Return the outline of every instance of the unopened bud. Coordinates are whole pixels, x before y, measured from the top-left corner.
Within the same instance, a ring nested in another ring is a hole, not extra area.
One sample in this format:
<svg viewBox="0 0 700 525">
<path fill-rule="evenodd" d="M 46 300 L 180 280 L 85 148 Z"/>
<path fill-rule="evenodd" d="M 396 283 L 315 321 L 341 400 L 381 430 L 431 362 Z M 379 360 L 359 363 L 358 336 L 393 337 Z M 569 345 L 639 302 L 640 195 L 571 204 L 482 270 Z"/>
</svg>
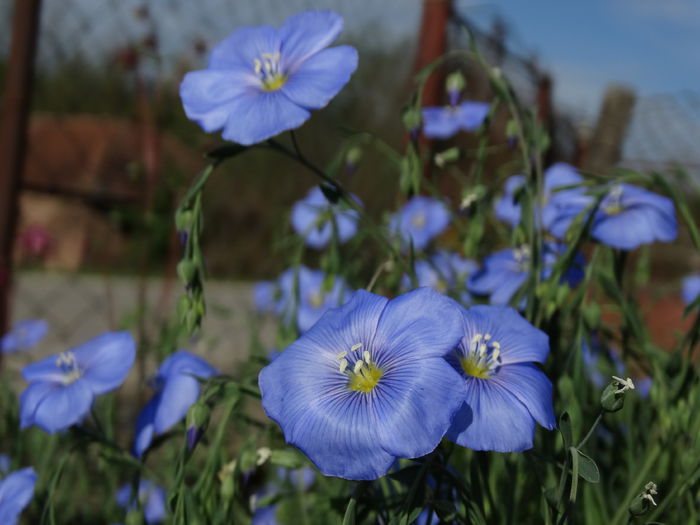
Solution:
<svg viewBox="0 0 700 525">
<path fill-rule="evenodd" d="M 257 450 L 256 457 L 256 465 L 259 466 L 263 465 L 267 460 L 271 457 L 272 453 L 271 449 L 267 447 L 262 447 Z"/>
<path fill-rule="evenodd" d="M 416 137 L 420 129 L 422 119 L 421 114 L 419 110 L 413 107 L 412 107 L 404 111 L 402 118 L 405 127 L 413 137 L 414 133 Z"/>
<path fill-rule="evenodd" d="M 353 174 L 356 170 L 359 163 L 362 157 L 362 150 L 358 147 L 351 147 L 347 152 L 345 159 L 345 169 L 348 174 Z"/>
<path fill-rule="evenodd" d="M 188 286 L 193 283 L 197 272 L 197 266 L 195 262 L 188 259 L 184 259 L 178 263 L 177 268 L 177 272 L 178 276 L 185 286 Z"/>
<path fill-rule="evenodd" d="M 190 452 L 194 449 L 204 433 L 208 424 L 211 412 L 208 404 L 199 400 L 188 410 L 186 421 L 187 432 L 186 430 L 187 447 Z"/>
<path fill-rule="evenodd" d="M 446 80 L 446 89 L 448 94 L 449 102 L 450 106 L 455 106 L 458 104 L 460 95 L 466 84 L 464 77 L 459 71 L 449 74 Z"/>
<path fill-rule="evenodd" d="M 435 163 L 438 167 L 443 168 L 449 163 L 459 160 L 460 155 L 460 151 L 458 147 L 453 147 L 437 154 L 436 154 L 434 159 Z"/>
</svg>

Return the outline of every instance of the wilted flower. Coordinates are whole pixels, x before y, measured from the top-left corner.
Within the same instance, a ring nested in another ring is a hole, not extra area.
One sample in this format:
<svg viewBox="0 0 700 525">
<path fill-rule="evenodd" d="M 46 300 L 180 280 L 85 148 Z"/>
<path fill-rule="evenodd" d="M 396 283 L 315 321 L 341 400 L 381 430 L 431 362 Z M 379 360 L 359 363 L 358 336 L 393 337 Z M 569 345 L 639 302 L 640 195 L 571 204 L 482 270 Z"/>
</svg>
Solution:
<svg viewBox="0 0 700 525">
<path fill-rule="evenodd" d="M 690 275 L 684 278 L 682 282 L 682 297 L 685 304 L 688 305 L 692 304 L 700 294 L 700 274 L 693 274 L 695 275 Z"/>
<path fill-rule="evenodd" d="M 483 123 L 489 110 L 489 103 L 470 101 L 464 101 L 454 105 L 434 107 L 426 107 L 422 109 L 422 115 L 424 123 L 423 128 L 423 132 L 427 138 L 436 139 L 447 139 L 453 136 L 460 130 L 469 131 L 474 131 Z"/>
<path fill-rule="evenodd" d="M 559 207 L 565 204 L 571 197 L 583 194 L 584 188 L 575 188 L 564 190 L 554 191 L 558 188 L 578 184 L 583 180 L 574 167 L 565 163 L 557 163 L 548 168 L 544 174 L 542 201 L 539 206 L 535 216 L 540 218 L 544 228 L 548 229 L 556 217 Z M 515 175 L 508 178 L 506 182 L 503 196 L 494 203 L 494 211 L 498 218 L 514 226 L 521 222 L 521 205 L 515 201 L 515 193 L 527 182 L 524 175 Z"/>
<path fill-rule="evenodd" d="M 4 525 L 14 525 L 18 522 L 19 516 L 23 509 L 28 505 L 32 498 L 37 477 L 32 467 L 28 467 L 11 473 L 6 477 L 0 481 L 0 522 Z"/>
<path fill-rule="evenodd" d="M 603 244 L 622 250 L 630 250 L 655 241 L 670 242 L 677 237 L 677 223 L 673 201 L 668 198 L 629 184 L 616 184 L 609 189 L 595 212 L 591 229 L 591 236 Z M 594 201 L 592 197 L 582 195 L 568 201 L 559 207 L 550 227 L 550 231 L 556 236 L 562 238 L 573 220 Z"/>
<path fill-rule="evenodd" d="M 326 246 L 330 240 L 335 229 L 338 242 L 343 243 L 353 237 L 357 231 L 358 215 L 357 211 L 347 208 L 343 203 L 335 204 L 329 203 L 320 188 L 317 186 L 312 188 L 304 199 L 296 202 L 292 209 L 291 223 L 294 229 L 299 235 L 305 239 L 307 245 L 316 249 L 320 249 Z"/>
<path fill-rule="evenodd" d="M 48 331 L 48 324 L 45 320 L 33 319 L 29 319 L 16 322 L 11 330 L 0 339 L 0 353 L 6 354 L 13 353 L 17 351 L 30 349 L 41 341 Z"/>
<path fill-rule="evenodd" d="M 204 379 L 218 374 L 218 371 L 202 359 L 183 350 L 179 350 L 167 358 L 161 365 L 153 381 L 156 393 L 146 405 L 137 419 L 134 446 L 134 454 L 140 457 L 149 446 L 155 436 L 162 434 L 184 419 L 189 409 L 198 399 L 200 392 L 200 386 L 197 378 Z"/>
<path fill-rule="evenodd" d="M 450 219 L 449 212 L 444 202 L 435 198 L 420 196 L 415 196 L 406 203 L 399 212 L 393 215 L 390 222 L 390 230 L 400 235 L 406 247 L 412 241 L 415 250 L 423 250 L 433 238 L 440 234 L 448 227 Z"/>
<path fill-rule="evenodd" d="M 142 479 L 139 484 L 138 495 L 138 502 L 142 507 L 145 520 L 147 524 L 161 523 L 167 518 L 166 501 L 166 491 L 149 480 Z M 123 484 L 116 493 L 116 500 L 119 505 L 127 511 L 129 511 L 136 508 L 137 504 L 133 495 L 133 489 L 131 484 Z"/>
<path fill-rule="evenodd" d="M 455 411 L 463 401 L 463 380 L 444 358 L 460 340 L 463 330 L 459 306 L 452 300 L 428 288 L 420 288 L 391 300 L 360 290 L 342 307 L 330 310 L 307 332 L 261 372 L 259 378 L 263 407 L 268 415 L 280 425 L 287 441 L 301 449 L 325 475 L 354 479 L 374 479 L 385 474 L 398 457 L 416 458 L 429 453 L 437 446 L 450 424 Z"/>
<path fill-rule="evenodd" d="M 461 374 L 466 386 L 463 403 L 447 433 L 447 437 L 457 444 L 477 450 L 489 450 L 501 452 L 515 452 L 532 448 L 536 422 L 550 430 L 556 425 L 552 402 L 552 386 L 550 381 L 533 362 L 543 363 L 549 352 L 548 336 L 530 324 L 512 308 L 501 306 L 475 306 L 463 311 L 463 336 L 450 361 Z"/>
<path fill-rule="evenodd" d="M 135 355 L 135 343 L 129 332 L 107 332 L 70 350 L 49 357 L 25 367 L 22 371 L 23 378 L 30 383 L 20 397 L 20 421 L 22 429 L 34 424 L 49 433 L 65 429 L 81 421 L 90 411 L 95 396 L 101 395 L 116 389 L 125 379 L 134 361 Z"/>
<path fill-rule="evenodd" d="M 478 272 L 471 275 L 468 287 L 471 292 L 481 295 L 490 295 L 490 303 L 496 305 L 507 305 L 515 294 L 526 281 L 530 272 L 531 258 L 531 252 L 528 244 L 518 248 L 508 248 L 500 250 L 490 255 L 485 258 L 483 268 Z M 554 264 L 566 248 L 561 244 L 546 242 L 543 247 L 542 262 L 542 279 L 547 279 L 551 274 Z M 579 253 L 574 260 L 574 265 L 566 271 L 561 280 L 574 287 L 583 277 L 583 258 Z"/>
<path fill-rule="evenodd" d="M 279 280 L 282 297 L 280 313 L 290 321 L 294 315 L 299 332 L 305 332 L 329 309 L 340 305 L 348 301 L 352 293 L 345 280 L 338 276 L 333 276 L 329 280 L 324 272 L 320 270 L 311 270 L 304 266 L 300 266 L 297 273 L 294 268 L 287 269 L 281 276 Z M 295 282 L 298 275 L 298 297 L 295 291 Z"/>
<path fill-rule="evenodd" d="M 255 144 L 287 130 L 297 128 L 309 118 L 310 110 L 323 108 L 348 81 L 357 66 L 358 57 L 355 48 L 344 46 L 324 49 L 336 39 L 343 27 L 343 18 L 334 12 L 311 10 L 292 16 L 278 29 L 268 26 L 239 28 L 212 50 L 207 69 L 188 73 L 179 88 L 186 115 L 209 133 L 223 128 L 223 138 L 245 145 Z"/>
</svg>

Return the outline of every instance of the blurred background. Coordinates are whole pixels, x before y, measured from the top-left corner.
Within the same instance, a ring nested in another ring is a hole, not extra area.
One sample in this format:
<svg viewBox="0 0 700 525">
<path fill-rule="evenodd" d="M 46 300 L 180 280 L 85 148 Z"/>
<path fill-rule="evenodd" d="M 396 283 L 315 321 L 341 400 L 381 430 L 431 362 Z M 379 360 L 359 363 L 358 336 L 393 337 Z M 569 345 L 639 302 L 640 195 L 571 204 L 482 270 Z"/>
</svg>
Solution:
<svg viewBox="0 0 700 525">
<path fill-rule="evenodd" d="M 407 137 L 400 114 L 411 93 L 413 73 L 439 55 L 468 45 L 467 28 L 488 60 L 507 74 L 524 104 L 533 107 L 553 139 L 548 162 L 565 161 L 601 174 L 618 165 L 644 171 L 681 169 L 700 181 L 700 56 L 697 52 L 700 5 L 694 0 L 594 0 L 586 3 L 447 0 L 197 0 L 18 0 L 0 3 L 0 90 L 4 106 L 0 118 L 0 325 L 19 318 L 47 318 L 53 330 L 45 345 L 53 351 L 149 315 L 164 320 L 180 290 L 174 272 L 180 249 L 172 218 L 179 196 L 205 163 L 203 153 L 222 143 L 218 134 L 207 135 L 184 117 L 177 90 L 184 72 L 205 67 L 210 48 L 241 25 L 281 24 L 289 15 L 311 8 L 333 9 L 344 16 L 346 26 L 338 42 L 358 47 L 361 65 L 350 83 L 326 109 L 316 112 L 299 133 L 302 148 L 319 166 L 331 163 L 348 135 L 360 129 L 381 137 L 389 147 L 402 151 Z M 250 152 L 219 169 L 206 191 L 205 253 L 212 278 L 207 288 L 212 312 L 205 332 L 211 343 L 250 335 L 250 281 L 276 276 L 283 268 L 277 239 L 287 228 L 288 207 L 317 181 L 308 173 L 269 153 Z M 396 170 L 368 148 L 348 184 L 375 216 L 395 206 Z M 487 81 L 466 64 L 468 98 L 487 101 L 490 95 Z M 699 262 L 685 260 L 681 247 L 669 247 L 667 271 L 680 276 Z M 426 106 L 445 102 L 439 73 L 424 95 Z M 505 118 L 493 131 L 492 143 L 506 144 Z M 436 144 L 437 151 L 451 144 Z"/>
</svg>

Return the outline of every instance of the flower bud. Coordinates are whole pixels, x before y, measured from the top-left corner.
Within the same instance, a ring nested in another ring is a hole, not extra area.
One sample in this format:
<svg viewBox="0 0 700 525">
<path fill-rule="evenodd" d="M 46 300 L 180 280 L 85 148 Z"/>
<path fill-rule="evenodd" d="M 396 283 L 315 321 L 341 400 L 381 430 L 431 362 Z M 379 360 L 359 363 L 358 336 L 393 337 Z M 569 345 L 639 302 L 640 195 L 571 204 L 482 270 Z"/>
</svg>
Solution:
<svg viewBox="0 0 700 525">
<path fill-rule="evenodd" d="M 448 94 L 449 102 L 450 106 L 455 106 L 459 103 L 459 99 L 460 95 L 466 84 L 464 77 L 459 71 L 457 71 L 448 75 L 446 82 L 446 89 Z"/>
<path fill-rule="evenodd" d="M 438 167 L 443 168 L 449 163 L 459 160 L 460 156 L 460 151 L 458 147 L 453 147 L 446 150 L 435 155 L 434 159 L 435 163 Z"/>
<path fill-rule="evenodd" d="M 628 509 L 630 514 L 634 517 L 642 516 L 650 510 L 651 506 L 655 506 L 657 505 L 653 497 L 658 494 L 657 490 L 657 486 L 654 482 L 650 482 L 646 484 L 644 488 L 645 490 L 634 498 Z"/>
<path fill-rule="evenodd" d="M 187 432 L 186 430 L 187 447 L 190 452 L 194 449 L 204 432 L 208 424 L 211 412 L 211 411 L 207 403 L 199 400 L 188 410 L 186 422 Z"/>
<path fill-rule="evenodd" d="M 419 110 L 413 107 L 412 107 L 404 111 L 402 118 L 404 125 L 411 135 L 412 140 L 416 138 L 420 129 L 421 123 L 422 118 Z"/>
<path fill-rule="evenodd" d="M 608 412 L 615 412 L 623 408 L 624 402 L 624 396 L 627 390 L 632 390 L 635 388 L 631 378 L 624 379 L 613 376 L 613 380 L 604 390 L 601 396 L 601 405 L 603 409 Z"/>
<path fill-rule="evenodd" d="M 178 263 L 177 268 L 177 272 L 178 276 L 184 285 L 188 286 L 193 283 L 197 272 L 197 267 L 194 261 L 188 259 L 184 259 Z"/>
<path fill-rule="evenodd" d="M 359 163 L 362 157 L 362 150 L 358 147 L 351 147 L 347 152 L 345 158 L 345 169 L 347 174 L 349 175 L 353 174 L 356 170 Z"/>
</svg>

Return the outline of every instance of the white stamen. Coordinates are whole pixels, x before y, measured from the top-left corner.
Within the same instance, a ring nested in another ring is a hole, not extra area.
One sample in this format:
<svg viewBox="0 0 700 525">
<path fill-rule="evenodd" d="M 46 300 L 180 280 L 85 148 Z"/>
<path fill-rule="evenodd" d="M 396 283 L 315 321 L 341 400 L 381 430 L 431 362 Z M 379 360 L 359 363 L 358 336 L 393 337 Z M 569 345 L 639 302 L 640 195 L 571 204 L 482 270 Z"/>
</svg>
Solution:
<svg viewBox="0 0 700 525">
<path fill-rule="evenodd" d="M 486 341 L 488 341 L 492 338 L 491 334 L 488 333 L 484 335 L 484 340 Z"/>
<path fill-rule="evenodd" d="M 364 361 L 368 363 L 371 361 L 370 356 L 370 352 L 365 350 L 363 353 Z"/>
<path fill-rule="evenodd" d="M 339 369 L 341 373 L 344 373 L 348 365 L 348 363 L 347 359 L 342 359 L 340 363 Z"/>
<path fill-rule="evenodd" d="M 617 394 L 621 394 L 629 390 L 634 390 L 635 386 L 631 378 L 623 379 L 616 376 L 611 376 L 618 384 L 619 388 L 614 392 Z"/>
<path fill-rule="evenodd" d="M 342 359 L 346 357 L 348 353 L 347 351 L 343 351 L 338 354 L 337 353 L 336 360 L 338 360 Z"/>
<path fill-rule="evenodd" d="M 360 358 L 355 364 L 353 369 L 353 373 L 356 374 L 361 370 L 364 365 L 364 363 Z"/>
<path fill-rule="evenodd" d="M 361 348 L 364 345 L 361 343 L 357 343 L 353 345 L 350 350 L 353 352 Z"/>
</svg>

